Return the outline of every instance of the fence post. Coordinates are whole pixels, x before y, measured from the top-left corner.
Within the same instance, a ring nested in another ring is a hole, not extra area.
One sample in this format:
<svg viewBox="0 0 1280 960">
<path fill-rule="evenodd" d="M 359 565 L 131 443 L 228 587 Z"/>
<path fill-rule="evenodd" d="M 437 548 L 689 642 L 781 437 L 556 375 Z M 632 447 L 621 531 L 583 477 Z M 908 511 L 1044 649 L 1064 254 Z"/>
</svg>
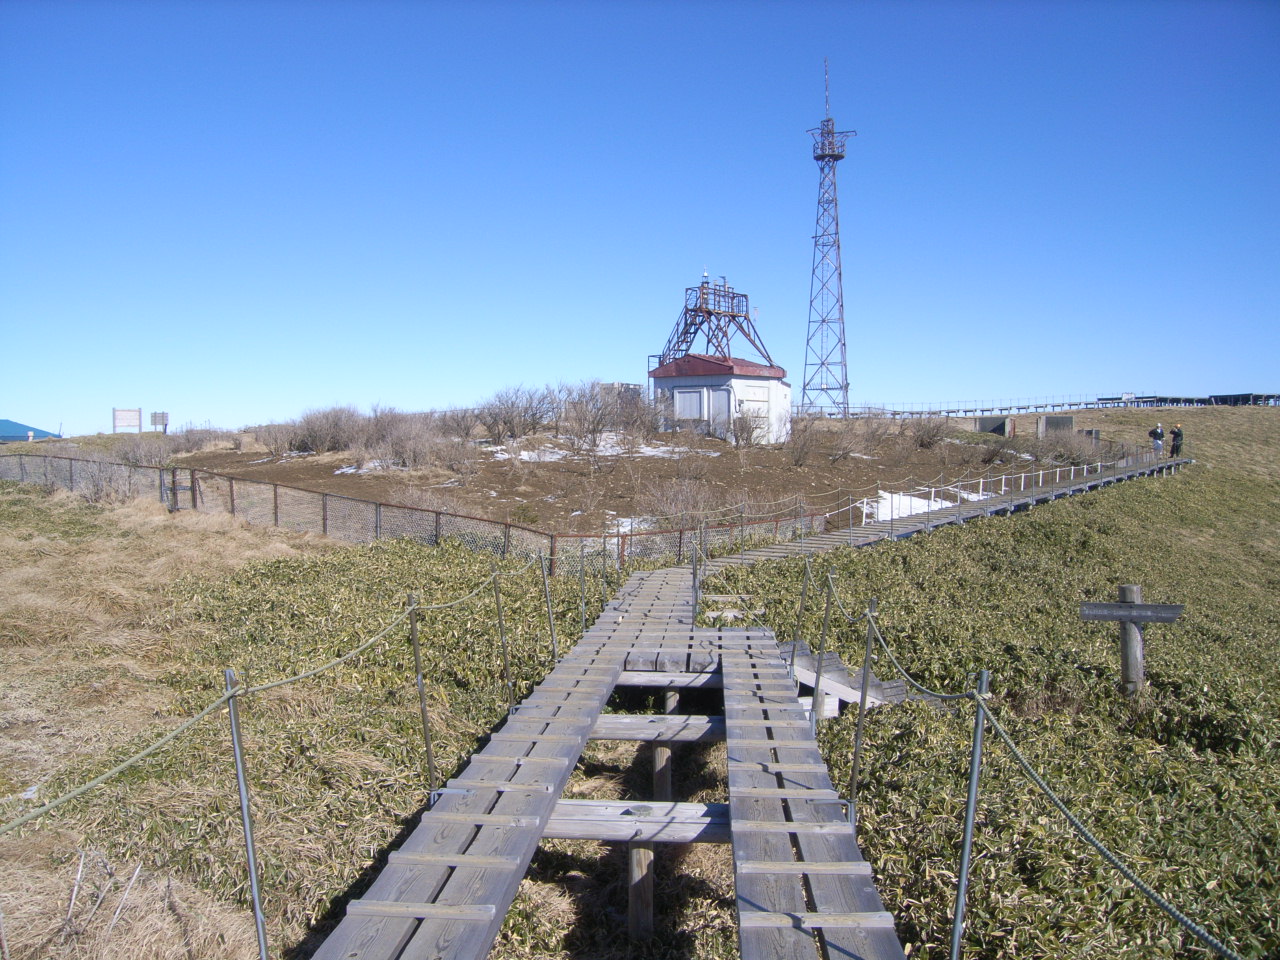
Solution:
<svg viewBox="0 0 1280 960">
<path fill-rule="evenodd" d="M 511 526 L 509 522 L 503 523 L 504 531 L 504 537 L 502 554 L 502 558 L 506 559 L 508 556 L 510 548 L 511 536 Z"/>
<path fill-rule="evenodd" d="M 429 721 L 421 659 L 418 623 L 418 607 L 415 594 L 410 593 L 409 597 L 410 627 L 410 635 L 414 661 L 416 682 L 428 769 L 428 783 L 429 789 L 428 808 L 433 807 L 437 781 Z"/>
<path fill-rule="evenodd" d="M 321 493 L 322 519 L 322 533 L 327 536 L 328 532 L 328 495 Z"/>
<path fill-rule="evenodd" d="M 511 677 L 509 651 L 506 637 L 500 589 L 500 575 L 496 565 L 491 563 L 492 578 L 497 613 L 497 617 L 503 660 L 504 675 L 508 701 L 510 710 L 515 710 L 515 701 L 514 688 Z"/>
<path fill-rule="evenodd" d="M 985 721 L 985 707 L 984 700 L 989 684 L 989 670 L 983 669 L 979 674 L 977 693 L 975 700 L 975 723 L 971 754 L 968 791 L 957 889 L 956 902 L 951 941 L 950 960 L 959 960 L 961 948 L 970 861 L 976 811 Z"/>
<path fill-rule="evenodd" d="M 558 658 L 558 649 L 555 622 L 549 585 L 547 570 L 543 555 L 539 552 L 538 560 L 542 576 L 543 588 L 550 634 L 552 663 L 556 662 Z"/>
<path fill-rule="evenodd" d="M 225 691 L 232 694 L 227 701 L 243 829 L 245 838 L 251 897 L 259 951 L 260 960 L 269 960 L 264 919 L 262 911 L 256 856 L 253 834 L 251 809 L 241 741 L 237 700 L 240 693 L 231 693 L 238 687 L 234 671 L 228 667 L 224 672 Z"/>
<path fill-rule="evenodd" d="M 557 534 L 551 532 L 550 537 L 550 549 L 549 566 L 551 576 L 555 576 L 556 570 L 556 565 L 558 553 L 558 543 Z"/>
<path fill-rule="evenodd" d="M 441 539 L 441 515 L 440 511 L 434 511 L 434 540 L 433 545 L 437 546 L 440 545 Z"/>
<path fill-rule="evenodd" d="M 375 503 L 374 524 L 374 540 L 381 539 L 382 517 L 382 503 Z"/>
<path fill-rule="evenodd" d="M 683 528 L 677 531 L 678 536 L 677 545 L 677 566 L 683 565 L 684 532 Z"/>
</svg>

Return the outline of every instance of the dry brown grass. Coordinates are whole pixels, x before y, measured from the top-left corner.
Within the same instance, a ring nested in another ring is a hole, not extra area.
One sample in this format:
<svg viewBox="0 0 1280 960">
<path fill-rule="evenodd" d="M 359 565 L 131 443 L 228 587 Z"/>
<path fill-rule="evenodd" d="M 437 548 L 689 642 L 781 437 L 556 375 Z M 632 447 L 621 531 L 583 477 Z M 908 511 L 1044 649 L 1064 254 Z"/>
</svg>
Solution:
<svg viewBox="0 0 1280 960">
<path fill-rule="evenodd" d="M 3 910 L 5 939 L 11 960 L 192 960 L 242 960 L 256 955 L 256 939 L 251 918 L 242 911 L 231 909 L 198 890 L 143 867 L 129 886 L 137 864 L 113 864 L 97 851 L 83 849 L 66 831 L 46 830 L 6 843 L 6 856 L 0 863 L 0 906 Z"/>
<path fill-rule="evenodd" d="M 143 730 L 173 707 L 173 690 L 161 682 L 170 653 L 189 638 L 167 632 L 163 587 L 177 577 L 195 573 L 216 575 L 253 560 L 335 548 L 320 538 L 245 527 L 227 517 L 189 513 L 169 514 L 159 503 L 140 501 L 95 508 L 64 492 L 49 496 L 7 484 L 0 487 L 0 669 L 7 680 L 0 688 L 0 820 L 10 807 L 3 799 L 36 789 L 80 759 L 102 753 Z M 45 828 L 20 838 L 7 837 L 0 865 L 0 896 L 6 941 L 12 958 L 241 958 L 257 952 L 252 927 L 242 912 L 222 906 L 207 895 L 145 866 L 110 937 L 106 931 L 134 865 L 106 864 L 100 855 L 87 854 L 75 910 L 67 917 L 82 842 L 60 830 Z"/>
</svg>

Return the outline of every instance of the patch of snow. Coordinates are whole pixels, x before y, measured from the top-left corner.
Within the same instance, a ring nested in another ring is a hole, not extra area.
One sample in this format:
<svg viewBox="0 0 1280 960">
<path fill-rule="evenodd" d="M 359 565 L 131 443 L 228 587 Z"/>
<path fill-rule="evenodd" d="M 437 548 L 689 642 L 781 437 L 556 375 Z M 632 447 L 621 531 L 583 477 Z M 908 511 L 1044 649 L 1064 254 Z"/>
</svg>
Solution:
<svg viewBox="0 0 1280 960">
<path fill-rule="evenodd" d="M 404 469 L 390 461 L 375 460 L 366 462 L 363 466 L 357 465 L 351 465 L 339 468 L 334 471 L 335 475 L 348 474 L 366 474 L 378 471 L 382 471 L 396 469 Z"/>
<path fill-rule="evenodd" d="M 561 460 L 570 456 L 569 452 L 550 445 L 543 445 L 531 450 L 522 449 L 517 452 L 518 459 L 523 462 L 552 462 Z M 493 449 L 493 457 L 497 460 L 512 460 L 512 454 L 505 446 Z"/>
<path fill-rule="evenodd" d="M 969 501 L 983 500 L 991 498 L 995 494 L 988 492 L 979 493 L 975 491 L 962 488 L 946 488 L 951 492 L 955 493 L 963 499 Z"/>
<path fill-rule="evenodd" d="M 950 506 L 955 506 L 953 502 L 935 497 L 919 497 L 901 493 L 879 491 L 876 499 L 869 498 L 863 502 L 865 512 L 874 521 L 898 519 L 920 513 L 943 509 Z"/>
<path fill-rule="evenodd" d="M 626 517 L 618 517 L 612 521 L 613 531 L 618 534 L 628 534 L 637 532 L 648 528 L 652 522 L 650 518 Z"/>
</svg>

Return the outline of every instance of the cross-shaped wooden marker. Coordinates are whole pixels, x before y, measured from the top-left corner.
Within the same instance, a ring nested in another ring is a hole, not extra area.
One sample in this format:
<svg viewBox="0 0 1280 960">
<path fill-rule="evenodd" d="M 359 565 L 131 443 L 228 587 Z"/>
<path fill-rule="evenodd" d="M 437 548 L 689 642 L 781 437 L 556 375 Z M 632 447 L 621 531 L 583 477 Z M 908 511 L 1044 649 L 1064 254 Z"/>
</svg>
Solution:
<svg viewBox="0 0 1280 960">
<path fill-rule="evenodd" d="M 1134 585 L 1120 585 L 1118 603 L 1081 603 L 1081 618 L 1086 621 L 1120 621 L 1121 689 L 1127 696 L 1134 696 L 1140 691 L 1144 683 L 1143 644 L 1142 625 L 1151 622 L 1174 622 L 1184 610 L 1183 605 L 1165 604 L 1142 604 L 1142 586 Z"/>
</svg>

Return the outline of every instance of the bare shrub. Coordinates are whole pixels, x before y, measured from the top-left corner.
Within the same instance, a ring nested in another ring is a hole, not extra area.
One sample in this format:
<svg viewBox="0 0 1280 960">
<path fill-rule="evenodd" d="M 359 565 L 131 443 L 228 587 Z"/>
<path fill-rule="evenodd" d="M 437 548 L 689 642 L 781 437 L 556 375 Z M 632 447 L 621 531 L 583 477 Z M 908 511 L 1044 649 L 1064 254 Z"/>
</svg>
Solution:
<svg viewBox="0 0 1280 960">
<path fill-rule="evenodd" d="M 725 496 L 712 486 L 689 478 L 677 478 L 652 482 L 643 486 L 637 499 L 637 505 L 643 513 L 658 519 L 662 527 L 694 527 L 708 513 L 724 505 Z"/>
<path fill-rule="evenodd" d="M 931 449 L 945 438 L 949 431 L 949 423 L 945 418 L 933 417 L 919 417 L 908 420 L 904 425 L 904 433 L 918 449 Z"/>
<path fill-rule="evenodd" d="M 1089 463 L 1098 458 L 1097 447 L 1092 438 L 1069 431 L 1056 431 L 1048 433 L 1044 438 L 1027 441 L 1023 444 L 1027 452 L 1038 460 L 1052 463 L 1077 465 Z"/>
<path fill-rule="evenodd" d="M 296 450 L 318 453 L 350 450 L 359 444 L 364 434 L 365 418 L 353 406 L 338 406 L 330 408 L 307 410 L 297 422 Z"/>
<path fill-rule="evenodd" d="M 993 435 L 984 444 L 980 459 L 986 465 L 1005 462 L 1014 459 L 1017 455 L 1011 442 L 1006 438 Z"/>
<path fill-rule="evenodd" d="M 557 408 L 555 392 L 548 388 L 537 389 L 517 387 L 502 390 L 476 409 L 480 423 L 492 442 L 499 443 L 508 437 L 518 439 L 537 432 L 552 422 Z"/>
<path fill-rule="evenodd" d="M 882 449 L 893 433 L 896 424 L 892 419 L 885 417 L 858 417 L 834 421 L 830 421 L 830 447 L 828 455 L 830 462 L 840 462 L 855 456 L 872 456 Z"/>
<path fill-rule="evenodd" d="M 297 435 L 297 425 L 293 421 L 283 423 L 267 424 L 254 427 L 250 430 L 256 442 L 262 445 L 274 456 L 280 457 L 295 449 L 295 439 Z"/>
<path fill-rule="evenodd" d="M 764 437 L 766 429 L 766 423 L 765 418 L 748 414 L 739 414 L 732 419 L 732 435 L 735 446 L 739 448 L 751 448 L 759 445 Z"/>
<path fill-rule="evenodd" d="M 176 445 L 163 436 L 132 436 L 119 442 L 113 450 L 114 456 L 122 463 L 134 466 L 162 467 L 168 463 Z"/>
<path fill-rule="evenodd" d="M 821 437 L 820 421 L 812 415 L 792 416 L 788 437 L 784 444 L 784 450 L 790 463 L 794 466 L 804 466 L 810 461 L 817 451 Z"/>
<path fill-rule="evenodd" d="M 360 444 L 359 453 L 364 465 L 382 469 L 401 467 L 409 469 L 423 469 L 437 462 L 440 446 L 451 443 L 442 434 L 435 415 L 430 413 L 403 413 L 390 408 L 376 408 L 366 422 L 365 435 Z"/>
<path fill-rule="evenodd" d="M 599 447 L 602 435 L 616 424 L 618 408 L 617 397 L 614 392 L 604 389 L 598 381 L 581 383 L 570 389 L 564 396 L 563 412 L 561 416 L 561 428 L 572 449 L 576 452 L 595 452 Z"/>
<path fill-rule="evenodd" d="M 481 421 L 478 411 L 474 408 L 453 408 L 444 411 L 436 416 L 442 433 L 447 437 L 470 441 Z"/>
<path fill-rule="evenodd" d="M 628 450 L 633 451 L 643 443 L 654 439 L 661 430 L 660 412 L 657 406 L 646 399 L 642 394 L 629 392 L 619 395 L 617 403 L 616 428 Z"/>
</svg>

